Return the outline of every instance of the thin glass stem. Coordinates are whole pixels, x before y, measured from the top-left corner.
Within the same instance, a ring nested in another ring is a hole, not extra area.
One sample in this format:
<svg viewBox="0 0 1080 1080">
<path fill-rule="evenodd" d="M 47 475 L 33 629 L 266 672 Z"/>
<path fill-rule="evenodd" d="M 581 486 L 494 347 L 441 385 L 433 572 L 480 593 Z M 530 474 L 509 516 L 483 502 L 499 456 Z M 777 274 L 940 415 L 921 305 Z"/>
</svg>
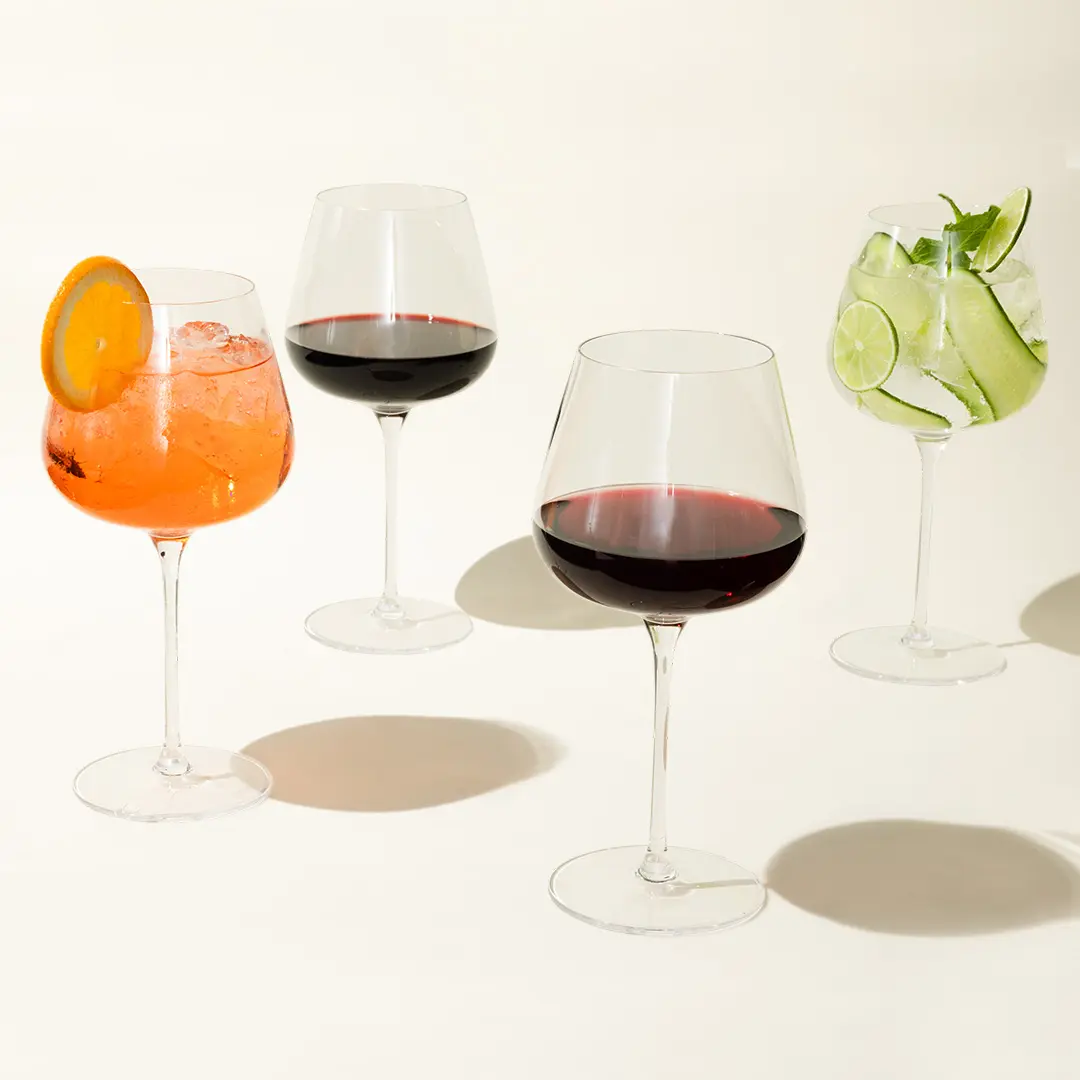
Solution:
<svg viewBox="0 0 1080 1080">
<path fill-rule="evenodd" d="M 933 648 L 932 636 L 928 628 L 928 612 L 931 541 L 933 518 L 933 499 L 937 464 L 949 438 L 928 438 L 916 436 L 916 442 L 921 458 L 922 478 L 919 547 L 916 580 L 914 608 L 910 625 L 902 640 L 905 645 L 916 648 Z"/>
<path fill-rule="evenodd" d="M 382 595 L 376 607 L 376 613 L 384 619 L 399 619 L 404 617 L 404 611 L 398 600 L 398 467 L 400 436 L 407 414 L 406 412 L 380 413 L 376 414 L 383 435 L 385 476 L 385 546 L 384 583 Z"/>
<path fill-rule="evenodd" d="M 665 624 L 645 622 L 653 646 L 655 677 L 654 732 L 652 784 L 648 848 L 637 874 L 646 880 L 655 883 L 669 882 L 676 877 L 676 870 L 667 857 L 667 760 L 671 681 L 671 674 L 676 644 L 685 623 Z"/>
<path fill-rule="evenodd" d="M 188 538 L 168 538 L 152 537 L 160 559 L 163 577 L 165 622 L 164 644 L 165 728 L 162 749 L 154 768 L 166 776 L 182 776 L 189 772 L 191 767 L 182 749 L 179 721 L 178 640 L 178 586 L 180 561 Z"/>
</svg>

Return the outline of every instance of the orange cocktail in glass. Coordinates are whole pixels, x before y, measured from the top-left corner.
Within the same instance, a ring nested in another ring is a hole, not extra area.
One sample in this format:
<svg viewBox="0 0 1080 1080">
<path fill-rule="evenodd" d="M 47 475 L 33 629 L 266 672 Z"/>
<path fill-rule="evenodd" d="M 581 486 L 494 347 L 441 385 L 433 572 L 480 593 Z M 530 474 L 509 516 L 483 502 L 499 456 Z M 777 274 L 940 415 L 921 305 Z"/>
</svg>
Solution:
<svg viewBox="0 0 1080 1080">
<path fill-rule="evenodd" d="M 256 508 L 277 492 L 291 464 L 292 439 L 290 415 L 274 353 L 267 341 L 230 333 L 224 324 L 193 320 L 173 329 L 144 367 L 131 373 L 120 399 L 94 411 L 78 412 L 52 401 L 46 425 L 45 456 L 50 477 L 57 488 L 83 510 L 114 523 L 145 529 L 157 536 L 188 536 L 195 528 L 226 521 Z"/>
<path fill-rule="evenodd" d="M 289 472 L 293 449 L 293 424 L 275 357 L 251 281 L 230 274 L 182 270 L 132 272 L 114 260 L 94 257 L 79 264 L 65 280 L 46 317 L 42 354 L 43 372 L 52 396 L 45 423 L 44 456 L 50 479 L 66 498 L 95 517 L 148 531 L 160 558 L 165 587 L 165 734 L 161 745 L 112 754 L 85 767 L 75 780 L 75 791 L 88 806 L 116 816 L 145 821 L 202 818 L 250 806 L 266 797 L 272 780 L 258 761 L 225 750 L 181 745 L 179 730 L 177 651 L 177 592 L 180 557 L 194 529 L 230 520 L 258 507 L 275 494 Z"/>
</svg>

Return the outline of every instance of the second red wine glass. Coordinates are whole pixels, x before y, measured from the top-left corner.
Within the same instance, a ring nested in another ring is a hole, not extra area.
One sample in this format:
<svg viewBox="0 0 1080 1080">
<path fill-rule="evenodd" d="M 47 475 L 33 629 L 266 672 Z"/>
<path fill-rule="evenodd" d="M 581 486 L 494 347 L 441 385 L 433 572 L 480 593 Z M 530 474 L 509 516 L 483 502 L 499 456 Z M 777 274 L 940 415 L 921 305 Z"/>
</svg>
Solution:
<svg viewBox="0 0 1080 1080">
<path fill-rule="evenodd" d="M 638 934 L 680 934 L 720 929 L 741 923 L 761 910 L 766 893 L 754 875 L 717 854 L 667 845 L 666 782 L 671 672 L 676 643 L 689 618 L 748 602 L 765 594 L 791 571 L 803 548 L 805 532 L 800 481 L 775 358 L 766 346 L 745 338 L 703 332 L 662 330 L 609 334 L 581 345 L 565 391 L 535 501 L 534 537 L 541 556 L 562 584 L 591 601 L 640 615 L 649 633 L 655 660 L 654 750 L 649 840 L 645 846 L 615 847 L 580 856 L 561 865 L 551 877 L 549 891 L 557 905 L 580 919 L 605 928 Z"/>
</svg>

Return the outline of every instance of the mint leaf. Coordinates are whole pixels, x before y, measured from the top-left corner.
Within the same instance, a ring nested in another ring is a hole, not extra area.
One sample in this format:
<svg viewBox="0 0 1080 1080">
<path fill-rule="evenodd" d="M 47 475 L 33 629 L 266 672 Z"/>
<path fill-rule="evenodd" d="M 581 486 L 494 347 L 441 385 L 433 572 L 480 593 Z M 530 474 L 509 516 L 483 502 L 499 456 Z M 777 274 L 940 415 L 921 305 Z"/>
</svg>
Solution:
<svg viewBox="0 0 1080 1080">
<path fill-rule="evenodd" d="M 992 205 L 986 210 L 977 214 L 964 213 L 952 198 L 942 192 L 938 196 L 946 201 L 952 210 L 956 220 L 944 226 L 942 241 L 920 237 L 910 252 L 913 262 L 934 267 L 941 272 L 953 268 L 969 269 L 971 261 L 968 253 L 975 252 L 1000 213 L 1000 208 Z"/>
<path fill-rule="evenodd" d="M 939 193 L 939 197 L 946 201 L 952 210 L 957 221 L 959 222 L 964 216 L 964 215 L 954 200 L 946 194 Z"/>
<path fill-rule="evenodd" d="M 968 269 L 970 265 L 970 256 L 959 248 L 950 235 L 950 243 L 924 237 L 919 239 L 909 253 L 913 263 L 932 266 L 942 274 L 950 268 Z"/>
<path fill-rule="evenodd" d="M 951 243 L 954 251 L 975 252 L 1000 213 L 1000 208 L 992 205 L 985 211 L 979 214 L 964 214 L 956 221 L 945 226 L 944 231 Z"/>
<path fill-rule="evenodd" d="M 909 253 L 913 263 L 927 265 L 937 268 L 945 265 L 945 242 L 925 237 L 920 237 L 911 249 Z"/>
</svg>

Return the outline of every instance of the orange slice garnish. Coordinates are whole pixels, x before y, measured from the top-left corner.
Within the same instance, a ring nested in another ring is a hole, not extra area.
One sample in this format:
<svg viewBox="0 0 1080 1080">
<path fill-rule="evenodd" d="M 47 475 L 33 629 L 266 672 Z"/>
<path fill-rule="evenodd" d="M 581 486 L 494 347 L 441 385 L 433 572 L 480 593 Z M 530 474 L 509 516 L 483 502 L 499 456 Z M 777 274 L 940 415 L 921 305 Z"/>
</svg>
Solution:
<svg viewBox="0 0 1080 1080">
<path fill-rule="evenodd" d="M 66 276 L 48 310 L 42 336 L 42 372 L 49 391 L 59 403 L 73 410 L 84 412 L 98 409 L 118 399 L 130 380 L 130 374 L 145 363 L 150 352 L 153 335 L 152 317 L 147 293 L 133 272 L 115 259 L 98 255 L 79 262 Z"/>
</svg>

